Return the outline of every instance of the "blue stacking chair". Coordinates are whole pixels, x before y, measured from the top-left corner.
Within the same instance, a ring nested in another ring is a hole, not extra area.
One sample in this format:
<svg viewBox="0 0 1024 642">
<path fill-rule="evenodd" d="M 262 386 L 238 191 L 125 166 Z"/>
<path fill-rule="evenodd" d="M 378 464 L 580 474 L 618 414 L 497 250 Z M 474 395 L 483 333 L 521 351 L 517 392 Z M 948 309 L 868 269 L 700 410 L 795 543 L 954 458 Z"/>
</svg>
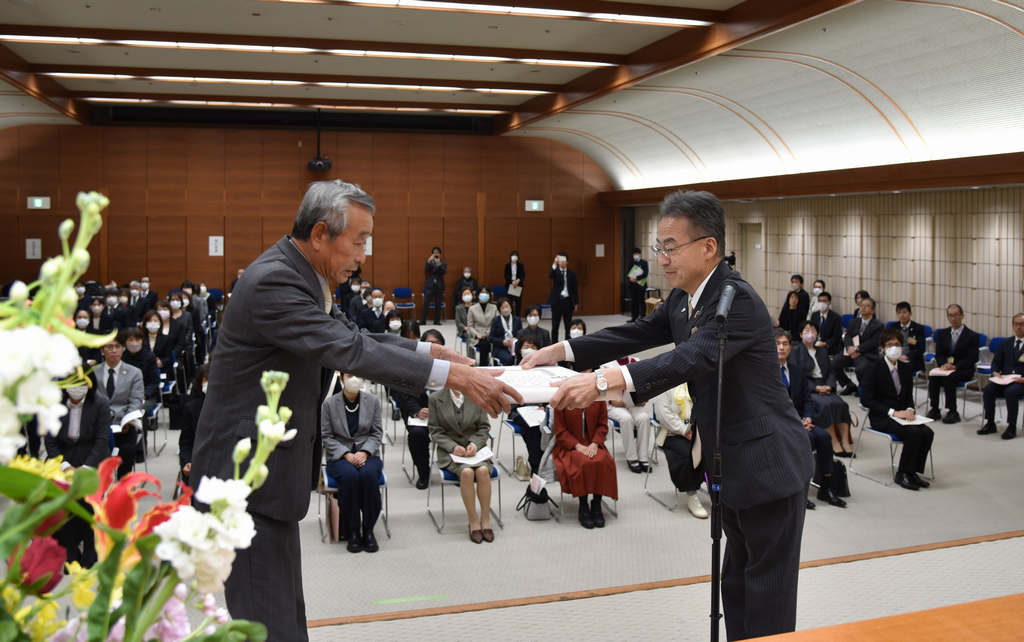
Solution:
<svg viewBox="0 0 1024 642">
<path fill-rule="evenodd" d="M 503 297 L 507 295 L 507 291 L 505 286 L 493 286 L 491 289 L 495 300 L 498 298 Z"/>
<path fill-rule="evenodd" d="M 445 523 L 445 499 L 444 486 L 449 485 L 460 486 L 460 479 L 452 473 L 439 467 L 436 458 L 436 445 L 432 444 L 431 460 L 433 466 L 440 476 L 441 512 L 441 520 L 439 524 L 432 511 L 430 504 L 430 495 L 434 485 L 432 474 L 427 490 L 427 512 L 433 522 L 438 533 L 442 533 Z M 501 529 L 503 530 L 501 496 L 501 476 L 496 465 L 491 474 L 491 480 L 497 482 L 497 495 L 499 508 L 497 514 L 493 508 L 493 493 L 492 496 L 492 506 L 489 511 Z"/>
<path fill-rule="evenodd" d="M 329 529 L 325 529 L 322 506 L 327 495 L 336 495 L 338 484 L 336 480 L 330 476 L 326 469 L 326 464 L 321 465 L 321 482 L 318 494 L 318 511 L 317 515 L 322 543 L 328 539 Z M 382 513 L 382 520 L 385 526 L 386 534 L 390 540 L 391 534 L 389 525 L 388 490 L 386 474 L 382 468 L 378 478 L 378 483 L 382 497 L 383 508 Z M 384 456 L 385 443 L 382 441 L 380 456 L 383 462 Z"/>
<path fill-rule="evenodd" d="M 842 314 L 841 319 L 843 328 L 846 329 L 851 321 L 853 320 L 854 316 L 853 314 Z"/>
<path fill-rule="evenodd" d="M 411 288 L 406 287 L 393 288 L 392 299 L 397 309 L 401 311 L 404 310 L 412 310 L 413 314 L 412 318 L 415 318 L 415 311 L 416 305 L 414 299 L 414 294 Z"/>
</svg>

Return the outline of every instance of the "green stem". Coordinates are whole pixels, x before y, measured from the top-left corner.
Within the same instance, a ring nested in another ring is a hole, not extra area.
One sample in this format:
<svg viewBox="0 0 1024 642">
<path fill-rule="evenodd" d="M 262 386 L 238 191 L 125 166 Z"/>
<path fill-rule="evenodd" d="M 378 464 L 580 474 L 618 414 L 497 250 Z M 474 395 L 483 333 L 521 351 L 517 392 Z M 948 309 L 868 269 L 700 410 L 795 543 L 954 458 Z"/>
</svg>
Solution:
<svg viewBox="0 0 1024 642">
<path fill-rule="evenodd" d="M 136 622 L 136 626 L 130 637 L 126 638 L 125 642 L 141 642 L 145 633 L 152 624 L 170 598 L 179 582 L 176 572 L 171 568 L 166 576 L 167 580 L 158 593 L 151 599 L 144 612 Z M 161 579 L 158 575 L 157 585 Z M 160 572 L 163 573 L 163 564 Z"/>
</svg>

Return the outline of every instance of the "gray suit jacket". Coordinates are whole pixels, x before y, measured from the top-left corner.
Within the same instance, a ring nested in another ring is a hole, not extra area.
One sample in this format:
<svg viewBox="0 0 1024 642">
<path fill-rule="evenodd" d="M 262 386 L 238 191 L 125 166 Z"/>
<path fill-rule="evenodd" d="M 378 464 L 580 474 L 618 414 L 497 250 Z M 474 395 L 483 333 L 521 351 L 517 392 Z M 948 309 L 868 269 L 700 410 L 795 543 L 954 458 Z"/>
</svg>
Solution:
<svg viewBox="0 0 1024 642">
<path fill-rule="evenodd" d="M 299 431 L 294 439 L 279 444 L 267 463 L 270 473 L 264 485 L 250 496 L 248 510 L 282 521 L 297 521 L 306 516 L 314 474 L 320 467 L 320 408 L 336 370 L 386 384 L 393 389 L 419 394 L 427 380 L 434 360 L 415 353 L 416 342 L 389 334 L 363 334 L 333 306 L 326 313 L 322 290 L 311 264 L 285 236 L 246 269 L 245 278 L 238 281 L 220 328 L 204 407 L 197 429 L 190 481 L 195 489 L 203 475 L 227 479 L 233 476 L 232 450 L 241 438 L 257 439 L 256 408 L 266 401 L 259 382 L 264 370 L 288 371 L 290 379 L 280 402 L 294 412 L 288 427 Z"/>
<path fill-rule="evenodd" d="M 687 319 L 688 294 L 675 288 L 655 312 L 633 324 L 621 325 L 570 341 L 578 370 L 598 367 L 603 363 L 648 349 L 672 343 L 676 349 L 627 366 L 637 392 L 632 394 L 635 402 L 643 402 L 687 381 L 694 406 L 690 415 L 700 434 L 704 455 L 710 461 L 715 435 L 715 413 L 717 396 L 718 324 L 714 318 L 720 296 L 719 287 L 727 277 L 734 282 L 738 290 L 729 315 L 722 407 L 722 503 L 738 511 L 792 495 L 805 489 L 813 474 L 814 466 L 804 429 L 780 377 L 772 321 L 762 300 L 748 283 L 732 275 L 724 261 L 717 266 L 701 296 L 693 319 Z"/>
<path fill-rule="evenodd" d="M 463 416 L 461 423 L 456 417 L 455 405 L 449 390 L 441 390 L 429 395 L 429 410 L 428 427 L 432 441 L 437 445 L 436 455 L 439 468 L 446 469 L 452 462 L 450 455 L 452 450 L 457 446 L 467 447 L 472 442 L 478 450 L 488 445 L 490 426 L 490 421 L 486 412 L 467 399 L 463 402 L 462 411 Z"/>
<path fill-rule="evenodd" d="M 350 434 L 348 419 L 344 404 L 344 393 L 339 393 L 328 398 L 321 407 L 321 429 L 324 447 L 328 461 L 340 460 L 344 454 L 351 452 L 366 451 L 370 457 L 378 456 L 383 435 L 380 400 L 374 395 L 361 390 L 358 396 L 358 427 L 355 435 Z"/>
<path fill-rule="evenodd" d="M 141 370 L 122 361 L 117 368 L 115 389 L 113 399 L 108 399 L 113 424 L 119 424 L 124 416 L 129 413 L 143 408 L 144 400 L 144 382 Z M 97 393 L 107 399 L 105 383 L 107 365 L 104 361 L 96 366 L 98 383 Z"/>
</svg>

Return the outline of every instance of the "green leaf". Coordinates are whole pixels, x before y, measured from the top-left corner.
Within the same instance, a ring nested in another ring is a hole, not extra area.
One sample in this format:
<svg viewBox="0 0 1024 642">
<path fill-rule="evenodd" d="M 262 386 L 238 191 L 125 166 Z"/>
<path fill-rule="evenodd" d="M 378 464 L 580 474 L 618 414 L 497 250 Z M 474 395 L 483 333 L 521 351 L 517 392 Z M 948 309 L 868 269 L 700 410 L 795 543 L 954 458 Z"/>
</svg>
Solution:
<svg viewBox="0 0 1024 642">
<path fill-rule="evenodd" d="M 121 555 L 125 547 L 126 537 L 122 532 L 111 529 L 107 531 L 113 539 L 113 544 L 107 558 L 97 566 L 98 584 L 96 590 L 96 597 L 88 612 L 88 642 L 105 642 L 108 636 L 110 626 L 112 623 L 110 611 L 111 594 L 118 570 Z"/>
<path fill-rule="evenodd" d="M 266 627 L 261 623 L 244 620 L 232 620 L 223 625 L 210 635 L 195 638 L 207 642 L 265 642 L 267 638 Z"/>
<path fill-rule="evenodd" d="M 36 474 L 22 470 L 6 467 L 0 467 L 0 494 L 8 497 L 17 502 L 24 502 L 44 478 Z M 61 490 L 55 484 L 53 486 L 55 490 Z"/>
<path fill-rule="evenodd" d="M 29 642 L 30 638 L 19 630 L 17 623 L 12 619 L 8 619 L 12 617 L 4 611 L 2 619 L 0 622 L 0 642 Z"/>
<path fill-rule="evenodd" d="M 139 617 L 143 612 L 143 605 L 151 599 L 155 599 L 156 594 L 152 592 L 153 581 L 157 576 L 159 567 L 152 565 L 153 552 L 159 541 L 159 536 L 149 536 L 136 541 L 136 546 L 141 555 L 141 559 L 129 573 L 126 578 L 123 589 L 123 613 L 126 617 L 126 639 L 130 639 L 132 633 L 136 628 Z M 142 625 L 146 628 L 152 623 L 143 621 Z"/>
</svg>

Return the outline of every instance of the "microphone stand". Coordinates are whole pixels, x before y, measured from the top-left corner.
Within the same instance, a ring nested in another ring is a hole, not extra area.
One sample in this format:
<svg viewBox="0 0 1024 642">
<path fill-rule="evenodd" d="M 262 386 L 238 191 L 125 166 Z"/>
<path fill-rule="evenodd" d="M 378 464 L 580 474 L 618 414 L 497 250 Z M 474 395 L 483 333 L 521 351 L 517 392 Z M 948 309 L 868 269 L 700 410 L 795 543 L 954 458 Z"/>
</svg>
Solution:
<svg viewBox="0 0 1024 642">
<path fill-rule="evenodd" d="M 722 319 L 719 325 L 718 335 L 719 345 L 715 436 L 712 460 L 712 469 L 710 489 L 711 509 L 712 562 L 711 581 L 712 592 L 711 597 L 711 625 L 710 638 L 711 642 L 719 642 L 719 627 L 722 616 L 720 609 L 722 514 L 720 494 L 722 483 L 721 450 L 722 397 L 723 391 L 723 373 L 727 333 L 727 319 Z"/>
</svg>

